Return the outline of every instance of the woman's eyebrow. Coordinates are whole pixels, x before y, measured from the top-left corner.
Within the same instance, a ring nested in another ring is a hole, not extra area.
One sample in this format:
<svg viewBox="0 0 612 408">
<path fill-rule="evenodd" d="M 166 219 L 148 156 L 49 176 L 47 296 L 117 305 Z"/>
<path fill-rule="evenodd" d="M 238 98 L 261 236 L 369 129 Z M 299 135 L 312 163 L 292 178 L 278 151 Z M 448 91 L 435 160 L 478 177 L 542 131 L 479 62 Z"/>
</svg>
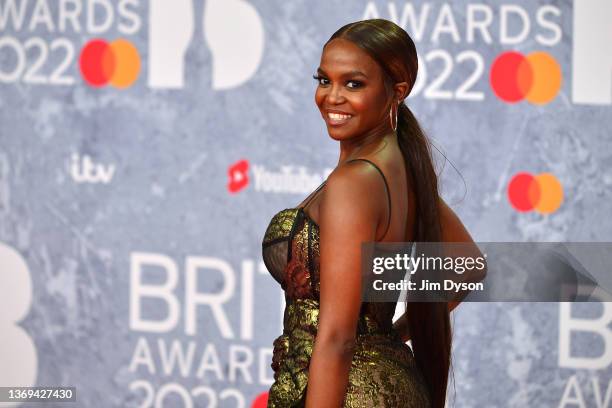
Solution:
<svg viewBox="0 0 612 408">
<path fill-rule="evenodd" d="M 366 78 L 369 78 L 364 73 L 358 70 L 352 70 L 350 71 L 340 75 L 341 77 L 345 77 L 350 76 L 350 77 L 355 76 L 362 76 Z M 318 67 L 317 70 L 317 72 L 323 74 L 323 75 L 327 75 L 327 74 L 322 68 Z"/>
<path fill-rule="evenodd" d="M 353 70 L 344 75 L 349 76 L 362 76 L 366 78 L 367 78 L 367 74 L 366 76 L 363 72 L 357 70 Z"/>
</svg>

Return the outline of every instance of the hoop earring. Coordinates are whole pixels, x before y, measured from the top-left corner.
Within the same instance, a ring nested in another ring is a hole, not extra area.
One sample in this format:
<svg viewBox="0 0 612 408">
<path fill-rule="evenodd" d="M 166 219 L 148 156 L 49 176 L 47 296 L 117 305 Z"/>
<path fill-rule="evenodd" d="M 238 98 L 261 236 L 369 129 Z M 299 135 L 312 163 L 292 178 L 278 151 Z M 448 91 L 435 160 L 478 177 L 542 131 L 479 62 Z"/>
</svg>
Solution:
<svg viewBox="0 0 612 408">
<path fill-rule="evenodd" d="M 394 124 L 392 112 L 393 112 L 393 105 L 391 105 L 389 115 L 390 119 L 390 123 L 392 128 L 394 132 L 397 130 L 397 124 L 398 120 L 397 111 L 396 109 L 395 118 L 395 124 Z M 399 110 L 399 106 L 398 104 L 398 108 Z"/>
</svg>

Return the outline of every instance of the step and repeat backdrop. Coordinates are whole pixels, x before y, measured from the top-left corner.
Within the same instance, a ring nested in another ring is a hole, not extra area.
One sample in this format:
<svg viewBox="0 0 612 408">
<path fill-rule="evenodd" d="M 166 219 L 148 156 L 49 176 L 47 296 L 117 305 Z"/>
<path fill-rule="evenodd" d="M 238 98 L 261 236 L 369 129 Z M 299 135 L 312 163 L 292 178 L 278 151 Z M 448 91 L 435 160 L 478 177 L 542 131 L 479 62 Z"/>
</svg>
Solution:
<svg viewBox="0 0 612 408">
<path fill-rule="evenodd" d="M 417 82 L 407 102 L 434 143 L 450 160 L 438 160 L 443 195 L 477 241 L 610 241 L 612 185 L 612 9 L 611 0 L 473 2 L 294 0 L 0 0 L 0 386 L 75 386 L 77 403 L 51 402 L 47 406 L 112 407 L 263 407 L 272 378 L 272 340 L 282 333 L 283 293 L 263 264 L 260 245 L 268 222 L 278 210 L 296 206 L 330 173 L 337 162 L 340 147 L 329 136 L 314 101 L 315 82 L 312 78 L 320 60 L 322 45 L 341 24 L 368 18 L 387 18 L 407 30 L 417 45 L 420 66 Z M 612 407 L 612 306 L 608 303 L 463 303 L 454 312 L 454 377 L 449 394 L 449 407 Z M 3 403 L 7 406 L 33 406 L 29 403 Z"/>
</svg>

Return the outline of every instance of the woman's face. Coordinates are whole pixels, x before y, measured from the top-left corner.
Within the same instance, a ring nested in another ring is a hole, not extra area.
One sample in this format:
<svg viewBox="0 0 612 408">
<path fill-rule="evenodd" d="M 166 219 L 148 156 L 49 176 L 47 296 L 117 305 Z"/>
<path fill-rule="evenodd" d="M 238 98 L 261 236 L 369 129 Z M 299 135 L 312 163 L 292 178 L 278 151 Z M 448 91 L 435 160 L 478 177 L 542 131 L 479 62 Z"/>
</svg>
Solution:
<svg viewBox="0 0 612 408">
<path fill-rule="evenodd" d="M 329 134 L 334 140 L 345 140 L 355 136 L 361 136 L 379 132 L 383 133 L 390 131 L 389 112 L 390 96 L 385 88 L 382 68 L 366 52 L 350 41 L 340 38 L 336 38 L 328 43 L 323 50 L 319 67 L 317 71 L 319 83 L 315 95 L 315 101 L 326 123 Z"/>
</svg>

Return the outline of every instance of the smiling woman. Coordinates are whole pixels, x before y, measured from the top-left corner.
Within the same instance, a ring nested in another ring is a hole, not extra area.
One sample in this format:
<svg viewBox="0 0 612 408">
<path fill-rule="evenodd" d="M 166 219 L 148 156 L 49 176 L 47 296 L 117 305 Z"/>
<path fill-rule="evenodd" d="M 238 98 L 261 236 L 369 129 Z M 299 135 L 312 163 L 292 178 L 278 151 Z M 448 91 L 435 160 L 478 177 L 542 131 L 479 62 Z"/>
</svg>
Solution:
<svg viewBox="0 0 612 408">
<path fill-rule="evenodd" d="M 433 167 L 429 142 L 404 101 L 414 85 L 418 69 L 415 45 L 406 32 L 389 20 L 373 19 L 347 24 L 334 33 L 324 46 L 315 78 L 319 82 L 314 96 L 330 137 L 340 143 L 338 164 L 325 181 L 297 207 L 281 210 L 270 221 L 262 243 L 263 259 L 269 271 L 285 291 L 284 331 L 274 342 L 272 366 L 275 380 L 269 392 L 268 407 L 390 407 L 444 407 L 450 362 L 451 336 L 449 312 L 457 303 L 408 303 L 406 313 L 394 324 L 392 320 L 397 302 L 375 303 L 361 301 L 361 246 L 362 242 L 439 241 L 445 240 L 473 242 L 463 225 L 438 194 L 437 176 Z M 412 340 L 412 349 L 404 342 Z"/>
<path fill-rule="evenodd" d="M 346 37 L 331 38 L 326 45 L 321 62 L 314 77 L 318 82 L 318 86 L 315 96 L 315 101 L 327 125 L 330 136 L 336 140 L 348 142 L 347 147 L 367 144 L 378 139 L 382 135 L 393 132 L 389 114 L 390 103 L 388 95 L 390 89 L 386 88 L 390 83 L 385 80 L 383 71 L 376 61 L 370 57 L 365 50 Z M 365 128 L 370 131 L 361 138 L 349 137 L 358 132 L 364 133 Z M 408 93 L 408 84 L 404 82 L 402 89 L 397 92 Z M 372 109 L 373 105 L 380 108 Z"/>
</svg>

